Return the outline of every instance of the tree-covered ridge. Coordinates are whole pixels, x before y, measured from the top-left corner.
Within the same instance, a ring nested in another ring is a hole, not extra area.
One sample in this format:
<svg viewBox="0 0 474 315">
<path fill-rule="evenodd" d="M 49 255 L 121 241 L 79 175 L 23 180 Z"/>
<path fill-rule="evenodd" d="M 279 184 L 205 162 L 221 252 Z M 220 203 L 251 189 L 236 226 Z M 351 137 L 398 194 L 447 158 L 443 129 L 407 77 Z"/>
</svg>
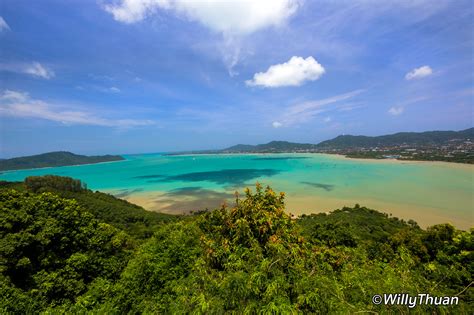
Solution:
<svg viewBox="0 0 474 315">
<path fill-rule="evenodd" d="M 316 147 L 328 149 L 326 148 L 342 149 L 362 147 L 381 147 L 407 145 L 441 145 L 453 140 L 474 140 L 474 127 L 459 131 L 438 131 L 416 132 L 402 132 L 394 134 L 374 137 L 366 136 L 341 135 L 333 139 L 321 142 Z"/>
<path fill-rule="evenodd" d="M 0 160 L 0 171 L 12 170 L 29 169 L 34 168 L 55 167 L 75 165 L 90 164 L 105 162 L 125 160 L 122 156 L 114 155 L 90 156 L 78 155 L 70 152 L 60 151 L 58 152 L 51 152 L 37 155 L 7 159 Z"/>
<path fill-rule="evenodd" d="M 393 235 L 404 229 L 408 228 L 412 231 L 416 232 L 420 232 L 421 230 L 415 221 L 411 220 L 407 222 L 378 211 L 366 208 L 357 204 L 352 208 L 346 207 L 332 211 L 330 214 L 323 213 L 307 215 L 303 215 L 298 219 L 299 225 L 303 227 L 303 233 L 307 239 L 311 239 L 321 244 L 332 246 L 344 245 L 350 247 L 355 247 L 359 245 L 371 243 L 384 243 Z"/>
<path fill-rule="evenodd" d="M 474 127 L 459 131 L 438 131 L 416 132 L 402 132 L 394 134 L 379 136 L 365 136 L 341 135 L 329 140 L 323 141 L 317 144 L 303 143 L 296 143 L 285 141 L 272 141 L 268 143 L 255 145 L 239 144 L 220 150 L 215 150 L 188 152 L 186 153 L 266 153 L 303 152 L 318 152 L 322 150 L 333 149 L 352 149 L 359 148 L 395 146 L 408 145 L 442 145 L 454 140 L 474 140 Z"/>
<path fill-rule="evenodd" d="M 190 154 L 211 154 L 234 153 L 325 153 L 340 154 L 352 158 L 378 159 L 393 158 L 401 160 L 440 161 L 474 164 L 474 127 L 465 130 L 457 131 L 404 132 L 388 135 L 372 137 L 366 136 L 341 135 L 333 139 L 324 141 L 317 144 L 295 143 L 284 141 L 274 141 L 264 144 L 252 145 L 240 144 L 221 150 L 209 150 L 173 153 L 169 155 Z"/>
<path fill-rule="evenodd" d="M 2 190 L 0 194 L 0 250 L 1 292 L 0 313 L 33 313 L 50 306 L 71 303 L 97 281 L 101 282 L 118 279 L 128 260 L 133 241 L 126 233 L 107 224 L 96 220 L 92 215 L 80 207 L 76 201 L 63 199 L 50 193 L 33 194 L 20 192 L 13 190 Z"/>
<path fill-rule="evenodd" d="M 344 208 L 328 214 L 312 215 L 293 220 L 285 213 L 284 194 L 257 185 L 255 191 L 247 190 L 232 208 L 225 205 L 218 209 L 192 216 L 184 217 L 151 227 L 152 236 L 141 240 L 109 224 L 117 224 L 112 216 L 104 216 L 99 221 L 87 206 L 97 207 L 92 197 L 77 201 L 60 197 L 46 188 L 33 193 L 20 184 L 3 184 L 0 190 L 0 286 L 0 313 L 84 313 L 119 314 L 126 313 L 181 314 L 194 313 L 221 314 L 250 313 L 295 314 L 402 313 L 472 314 L 474 310 L 472 280 L 474 270 L 473 231 L 461 231 L 448 224 L 437 225 L 424 230 L 412 221 L 406 222 L 364 207 Z M 385 293 L 428 293 L 435 296 L 459 296 L 460 304 L 453 306 L 433 306 L 419 305 L 412 309 L 405 305 L 374 305 L 371 301 L 373 295 Z M 85 190 L 78 192 L 68 192 L 71 198 L 95 193 Z"/>
<path fill-rule="evenodd" d="M 266 144 L 252 145 L 239 144 L 219 151 L 225 153 L 239 152 L 244 153 L 259 153 L 305 151 L 317 151 L 323 149 L 338 149 L 359 148 L 395 146 L 406 145 L 441 145 L 453 140 L 474 140 L 474 127 L 469 129 L 458 131 L 438 131 L 416 132 L 402 132 L 394 134 L 379 136 L 363 136 L 341 135 L 333 139 L 328 140 L 315 144 L 294 143 L 285 141 L 272 141 Z"/>
<path fill-rule="evenodd" d="M 89 212 L 100 221 L 105 222 L 126 232 L 137 239 L 145 239 L 151 236 L 162 225 L 178 220 L 180 217 L 178 216 L 148 211 L 139 206 L 122 199 L 119 199 L 109 194 L 104 193 L 87 189 L 87 185 L 78 180 L 68 177 L 49 175 L 43 176 L 32 176 L 25 178 L 24 182 L 4 182 L 0 181 L 0 190 L 13 189 L 20 191 L 39 192 L 51 192 L 63 198 L 72 199 Z"/>
</svg>

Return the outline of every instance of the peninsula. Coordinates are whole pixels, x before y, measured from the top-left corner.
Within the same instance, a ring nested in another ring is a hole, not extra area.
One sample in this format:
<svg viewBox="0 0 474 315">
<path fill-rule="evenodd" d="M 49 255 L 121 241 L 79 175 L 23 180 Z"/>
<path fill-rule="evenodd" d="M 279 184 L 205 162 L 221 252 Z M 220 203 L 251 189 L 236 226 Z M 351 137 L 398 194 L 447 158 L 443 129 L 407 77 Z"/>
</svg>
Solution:
<svg viewBox="0 0 474 315">
<path fill-rule="evenodd" d="M 52 152 L 37 155 L 13 158 L 0 160 L 0 171 L 15 170 L 38 168 L 53 167 L 77 165 L 90 164 L 124 160 L 123 156 L 115 155 L 89 156 L 75 154 L 70 152 L 62 151 Z"/>
</svg>

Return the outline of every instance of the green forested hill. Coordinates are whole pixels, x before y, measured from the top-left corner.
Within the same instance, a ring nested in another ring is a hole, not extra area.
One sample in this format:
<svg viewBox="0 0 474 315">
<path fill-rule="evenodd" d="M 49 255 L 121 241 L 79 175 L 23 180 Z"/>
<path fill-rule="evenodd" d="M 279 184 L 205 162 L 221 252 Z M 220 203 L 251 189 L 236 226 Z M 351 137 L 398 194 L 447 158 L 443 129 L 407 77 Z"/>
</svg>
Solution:
<svg viewBox="0 0 474 315">
<path fill-rule="evenodd" d="M 420 155 L 410 158 L 421 160 L 436 160 L 466 163 L 472 163 L 472 157 L 471 153 L 467 153 L 451 152 L 458 150 L 459 143 L 465 147 L 461 149 L 465 151 L 470 151 L 472 144 L 467 144 L 462 142 L 469 140 L 474 141 L 474 128 L 470 128 L 462 131 L 439 131 L 417 132 L 403 132 L 389 135 L 377 136 L 373 137 L 365 136 L 341 135 L 333 139 L 324 141 L 317 144 L 303 143 L 296 143 L 285 141 L 272 141 L 268 143 L 255 145 L 239 144 L 220 150 L 205 150 L 168 153 L 168 155 L 193 154 L 245 153 L 280 153 L 303 152 L 313 152 L 341 151 L 348 150 L 355 151 L 347 156 L 362 158 L 379 158 L 376 153 L 371 154 L 361 153 L 357 150 L 362 148 L 385 147 L 389 147 L 407 145 L 417 147 L 430 147 L 431 151 L 424 156 Z M 389 154 L 397 155 L 401 152 L 393 152 Z M 449 147 L 448 149 L 442 147 L 444 146 Z"/>
<path fill-rule="evenodd" d="M 251 145 L 240 144 L 221 150 L 221 152 L 288 152 L 302 150 L 315 150 L 329 148 L 335 148 L 340 149 L 364 147 L 386 146 L 390 146 L 406 144 L 411 145 L 440 145 L 452 140 L 474 140 L 474 128 L 470 128 L 462 131 L 439 131 L 417 132 L 401 132 L 395 134 L 371 137 L 365 136 L 341 135 L 333 139 L 324 141 L 317 144 L 307 144 L 295 143 L 284 141 L 273 141 L 265 144 Z"/>
<path fill-rule="evenodd" d="M 341 135 L 333 139 L 324 141 L 317 144 L 297 143 L 282 141 L 272 141 L 268 143 L 255 145 L 240 144 L 221 150 L 194 152 L 197 153 L 270 153 L 302 151 L 316 151 L 327 149 L 354 149 L 364 147 L 374 147 L 379 146 L 381 147 L 403 145 L 403 144 L 424 146 L 429 145 L 442 145 L 454 140 L 474 140 L 474 128 L 470 128 L 462 131 L 439 131 L 417 132 L 401 132 L 395 134 L 371 137 L 372 136 L 365 136 Z"/>
<path fill-rule="evenodd" d="M 127 225 L 126 208 L 133 212 L 134 222 L 149 220 L 146 214 L 112 197 L 90 192 L 75 180 L 52 176 L 31 178 L 24 183 L 0 183 L 0 314 L 69 314 L 82 313 L 117 314 L 205 314 L 349 314 L 358 313 L 391 314 L 405 313 L 472 314 L 474 310 L 472 280 L 474 270 L 473 231 L 461 231 L 448 224 L 439 224 L 424 230 L 412 221 L 406 222 L 358 205 L 337 210 L 329 214 L 308 215 L 293 221 L 285 212 L 284 195 L 258 185 L 254 191 L 246 190 L 244 198 L 238 200 L 233 208 L 226 207 L 192 216 L 163 220 L 140 226 L 151 233 L 136 233 Z M 371 296 L 384 293 L 428 293 L 433 296 L 457 296 L 460 304 L 451 306 L 407 305 L 374 305 Z M 125 223 L 118 217 L 124 215 Z"/>
<path fill-rule="evenodd" d="M 31 176 L 25 179 L 25 182 L 0 182 L 0 190 L 13 189 L 20 191 L 26 191 L 38 193 L 46 192 L 50 192 L 63 198 L 75 200 L 81 206 L 85 208 L 99 220 L 105 222 L 123 230 L 136 238 L 141 239 L 151 236 L 158 227 L 164 224 L 178 220 L 180 216 L 171 215 L 148 211 L 139 206 L 105 193 L 88 190 L 78 180 L 74 180 L 70 178 L 52 175 L 44 176 Z M 73 182 L 79 182 L 78 189 L 70 189 L 77 187 Z"/>
<path fill-rule="evenodd" d="M 91 164 L 104 162 L 124 160 L 122 156 L 114 155 L 92 156 L 77 155 L 70 152 L 58 151 L 60 152 L 53 152 L 30 156 L 0 160 L 0 171 L 26 169 L 48 167 L 54 167 L 74 165 Z"/>
<path fill-rule="evenodd" d="M 342 135 L 330 140 L 324 141 L 318 144 L 316 148 L 333 148 L 340 149 L 364 147 L 389 146 L 393 146 L 405 144 L 412 145 L 441 145 L 453 140 L 465 140 L 469 139 L 474 140 L 474 128 L 470 128 L 462 131 L 433 131 L 416 133 L 418 132 L 404 132 L 388 135 L 372 137 L 366 136 L 362 136 Z"/>
</svg>

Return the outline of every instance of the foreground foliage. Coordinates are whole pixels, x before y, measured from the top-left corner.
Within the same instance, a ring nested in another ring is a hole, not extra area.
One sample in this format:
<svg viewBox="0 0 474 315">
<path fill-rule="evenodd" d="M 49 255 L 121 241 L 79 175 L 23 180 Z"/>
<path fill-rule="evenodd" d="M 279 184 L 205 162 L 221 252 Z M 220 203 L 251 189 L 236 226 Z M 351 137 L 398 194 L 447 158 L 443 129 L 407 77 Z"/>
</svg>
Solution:
<svg viewBox="0 0 474 315">
<path fill-rule="evenodd" d="M 21 313 L 27 310 L 37 310 L 47 306 L 72 302 L 87 289 L 88 285 L 99 279 L 118 279 L 122 270 L 127 263 L 133 240 L 125 233 L 105 223 L 98 222 L 91 214 L 83 210 L 75 201 L 62 199 L 50 193 L 35 195 L 12 190 L 0 192 L 0 257 L 1 285 L 0 310 L 7 312 L 16 312 Z"/>
<path fill-rule="evenodd" d="M 294 221 L 285 213 L 284 194 L 257 185 L 255 192 L 246 189 L 244 198 L 238 198 L 234 207 L 223 206 L 213 211 L 152 226 L 155 232 L 144 241 L 108 223 L 113 217 L 103 216 L 99 220 L 87 210 L 87 204 L 95 195 L 89 191 L 74 192 L 74 196 L 87 195 L 81 202 L 62 198 L 50 192 L 34 193 L 4 185 L 0 192 L 0 312 L 7 313 L 151 313 L 249 313 L 293 314 L 300 313 L 348 313 L 365 312 L 388 313 L 413 313 L 470 314 L 474 311 L 472 291 L 469 287 L 474 270 L 473 249 L 473 231 L 461 231 L 446 223 L 423 230 L 413 221 L 406 222 L 357 205 L 353 208 L 343 208 L 332 213 L 306 216 Z M 426 293 L 439 296 L 460 296 L 460 303 L 456 306 L 420 306 L 410 310 L 406 305 L 391 306 L 372 305 L 372 295 L 384 293 Z"/>
<path fill-rule="evenodd" d="M 0 189 L 14 189 L 18 191 L 41 192 L 50 192 L 61 197 L 75 200 L 82 207 L 92 214 L 97 220 L 107 223 L 124 231 L 135 238 L 142 240 L 148 238 L 164 224 L 177 221 L 181 217 L 148 211 L 137 205 L 127 202 L 126 200 L 118 199 L 111 195 L 97 191 L 93 191 L 86 189 L 86 185 L 77 180 L 67 177 L 63 177 L 51 175 L 44 176 L 32 176 L 25 179 L 24 183 L 14 182 L 4 182 L 0 181 Z"/>
</svg>

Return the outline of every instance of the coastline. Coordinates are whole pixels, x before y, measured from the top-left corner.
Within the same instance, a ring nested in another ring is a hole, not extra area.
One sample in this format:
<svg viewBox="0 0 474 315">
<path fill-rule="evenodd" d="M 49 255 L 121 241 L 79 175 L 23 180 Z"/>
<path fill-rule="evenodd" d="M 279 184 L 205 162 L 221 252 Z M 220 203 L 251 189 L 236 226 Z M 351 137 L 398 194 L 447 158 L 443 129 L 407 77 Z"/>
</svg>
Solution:
<svg viewBox="0 0 474 315">
<path fill-rule="evenodd" d="M 78 164 L 69 165 L 57 166 L 42 167 L 36 168 L 20 169 L 14 170 L 10 170 L 0 171 L 0 176 L 5 173 L 18 172 L 22 171 L 26 171 L 39 170 L 56 168 L 71 167 L 75 167 L 91 165 L 100 164 L 112 163 L 119 162 L 127 161 L 126 157 L 121 160 L 109 161 L 108 161 L 92 163 Z"/>
<path fill-rule="evenodd" d="M 461 168 L 468 168 L 474 171 L 474 164 L 464 163 L 451 162 L 441 161 L 436 161 L 414 160 L 410 160 L 388 159 L 383 159 L 361 158 L 356 158 L 348 157 L 344 155 L 332 153 L 313 153 L 316 154 L 325 155 L 346 160 L 350 160 L 363 162 L 380 163 L 393 164 L 391 163 L 398 164 L 417 164 L 428 165 L 441 166 Z"/>
<path fill-rule="evenodd" d="M 457 213 L 456 217 L 449 216 L 440 209 L 435 208 L 404 203 L 395 203 L 371 199 L 370 198 L 358 199 L 335 198 L 315 196 L 295 196 L 287 195 L 285 200 L 286 208 L 286 213 L 296 215 L 326 213 L 345 207 L 352 207 L 356 204 L 388 214 L 392 217 L 397 217 L 406 221 L 411 219 L 415 221 L 423 228 L 437 224 L 450 223 L 460 229 L 467 230 L 474 226 L 474 216 L 467 217 Z M 185 202 L 187 209 L 176 210 L 172 210 L 173 201 L 165 197 L 166 192 L 160 191 L 149 191 L 134 194 L 120 198 L 141 206 L 146 210 L 163 213 L 176 215 L 189 214 L 190 210 L 195 211 L 203 209 L 202 205 L 208 203 L 211 210 L 219 206 L 224 202 L 230 206 L 234 200 L 231 199 L 213 200 L 185 198 L 176 198 L 176 202 Z"/>
<path fill-rule="evenodd" d="M 202 154 L 186 154 L 184 159 L 158 156 L 147 159 L 137 168 L 128 163 L 122 165 L 86 168 L 75 171 L 76 166 L 100 164 L 128 161 L 134 161 L 129 159 L 56 167 L 47 167 L 32 169 L 4 171 L 0 178 L 21 178 L 28 175 L 58 173 L 62 176 L 81 178 L 91 187 L 115 195 L 121 194 L 120 198 L 142 206 L 147 210 L 175 214 L 181 214 L 206 208 L 215 209 L 226 199 L 230 205 L 233 200 L 231 191 L 216 178 L 192 178 L 193 172 L 202 172 L 217 170 L 217 175 L 211 172 L 209 176 L 230 176 L 218 172 L 235 166 L 241 159 L 245 168 L 273 167 L 277 169 L 281 168 L 283 173 L 264 180 L 274 188 L 286 192 L 287 212 L 295 214 L 305 214 L 327 212 L 346 206 L 353 207 L 356 203 L 382 212 L 390 213 L 406 220 L 413 219 L 424 227 L 438 223 L 452 222 L 456 226 L 468 229 L 474 224 L 474 214 L 472 214 L 472 186 L 474 175 L 474 165 L 436 161 L 402 161 L 394 159 L 368 159 L 350 158 L 340 154 L 305 153 L 238 153 L 206 154 L 209 158 L 202 158 L 202 163 L 194 163 L 190 157 L 196 157 L 197 162 Z M 177 178 L 178 183 L 170 185 L 145 179 L 132 179 L 138 174 L 167 174 L 160 169 L 169 162 L 176 174 L 184 173 L 187 177 Z M 266 157 L 270 160 L 275 157 L 290 158 L 299 156 L 309 158 L 300 162 L 270 161 L 261 161 L 255 164 L 252 157 Z M 94 187 L 94 183 L 101 183 L 102 169 L 113 172 L 112 180 Z M 297 174 L 285 173 L 287 165 L 290 172 L 295 165 L 301 165 Z M 324 190 L 323 184 L 336 185 L 335 191 Z M 336 164 L 340 165 L 339 171 L 332 175 L 330 169 Z M 394 177 L 394 182 L 384 179 L 383 173 Z M 327 165 L 322 171 L 318 167 L 312 167 L 320 163 Z M 316 188 L 304 183 L 311 180 L 317 184 Z M 368 181 L 368 175 L 374 175 L 375 182 Z M 399 174 L 405 182 L 397 181 Z M 308 171 L 314 172 L 311 176 L 305 175 Z M 362 181 L 356 179 L 361 174 Z M 175 167 L 186 165 L 183 169 Z M 372 169 L 380 171 L 365 172 Z M 419 183 L 414 176 L 420 177 Z M 244 184 L 251 187 L 247 180 Z M 313 168 L 307 171 L 304 167 Z M 154 160 L 162 162 L 154 164 Z M 448 184 L 443 184 L 446 178 Z M 203 184 L 198 182 L 208 180 Z M 242 192 L 242 186 L 237 191 Z"/>
<path fill-rule="evenodd" d="M 305 152 L 286 152 L 270 153 L 252 152 L 247 153 L 189 153 L 183 154 L 167 155 L 168 157 L 175 156 L 187 156 L 191 157 L 200 156 L 240 156 L 245 155 L 250 156 L 273 155 L 302 155 L 311 156 L 315 155 L 326 156 L 339 159 L 351 161 L 355 161 L 375 163 L 390 164 L 394 163 L 397 164 L 417 164 L 428 165 L 443 166 L 454 167 L 458 168 L 474 170 L 474 164 L 453 162 L 441 161 L 410 160 L 388 159 L 359 158 L 346 157 L 346 155 L 334 153 Z"/>
</svg>

